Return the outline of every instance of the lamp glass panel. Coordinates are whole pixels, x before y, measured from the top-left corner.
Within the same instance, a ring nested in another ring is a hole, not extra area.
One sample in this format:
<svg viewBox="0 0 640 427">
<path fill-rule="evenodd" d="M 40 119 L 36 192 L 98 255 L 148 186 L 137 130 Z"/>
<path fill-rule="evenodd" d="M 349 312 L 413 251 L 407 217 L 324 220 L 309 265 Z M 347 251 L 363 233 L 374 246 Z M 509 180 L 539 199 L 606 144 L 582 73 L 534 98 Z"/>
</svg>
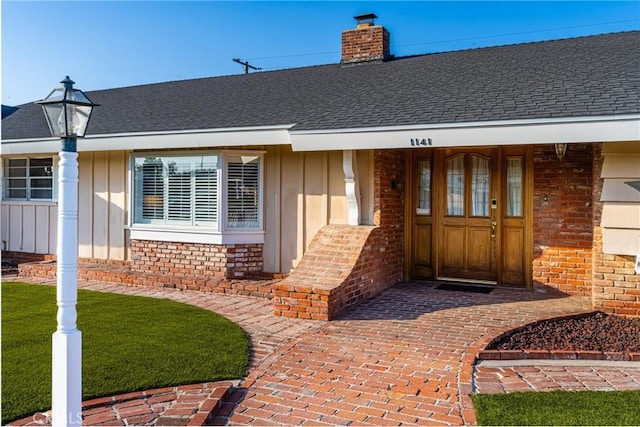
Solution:
<svg viewBox="0 0 640 427">
<path fill-rule="evenodd" d="M 90 100 L 88 99 L 82 91 L 78 90 L 73 90 L 73 89 L 68 92 L 67 97 L 68 100 L 78 102 L 89 104 L 92 104 Z"/>
<path fill-rule="evenodd" d="M 83 106 L 70 104 L 66 106 L 67 112 L 66 116 L 67 122 L 67 128 L 70 136 L 76 136 L 83 137 L 86 131 L 92 108 L 91 106 Z M 59 119 L 64 120 L 62 116 Z"/>
<path fill-rule="evenodd" d="M 61 103 L 64 99 L 65 92 L 65 88 L 64 87 L 62 88 L 57 88 L 52 91 L 44 100 L 44 101 L 51 102 L 60 101 Z"/>
<path fill-rule="evenodd" d="M 42 105 L 45 115 L 48 124 L 52 135 L 60 137 L 66 136 L 66 131 L 64 125 L 64 120 L 60 121 L 60 117 L 63 112 L 62 104 L 49 104 L 45 105 Z"/>
</svg>

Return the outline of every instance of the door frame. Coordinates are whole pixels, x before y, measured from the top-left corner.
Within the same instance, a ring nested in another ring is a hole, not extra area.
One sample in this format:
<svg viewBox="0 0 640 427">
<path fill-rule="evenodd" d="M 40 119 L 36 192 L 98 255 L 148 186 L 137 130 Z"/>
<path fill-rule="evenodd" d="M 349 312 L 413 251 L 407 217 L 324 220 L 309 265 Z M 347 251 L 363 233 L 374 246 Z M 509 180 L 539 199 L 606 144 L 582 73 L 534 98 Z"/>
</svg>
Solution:
<svg viewBox="0 0 640 427">
<path fill-rule="evenodd" d="M 435 195 L 442 191 L 442 183 L 438 181 L 439 170 L 444 167 L 440 159 L 444 158 L 444 152 L 452 148 L 422 148 L 407 150 L 405 158 L 405 210 L 404 214 L 405 226 L 405 237 L 404 241 L 405 251 L 405 280 L 436 280 L 439 274 L 438 267 L 439 261 L 438 238 L 442 228 L 441 215 L 435 215 L 435 210 L 443 208 L 436 205 L 441 198 Z M 529 290 L 533 288 L 533 187 L 533 146 L 515 145 L 513 146 L 490 146 L 462 148 L 456 151 L 471 153 L 488 149 L 495 149 L 498 174 L 498 192 L 500 199 L 505 199 L 506 189 L 506 159 L 514 156 L 523 157 L 523 174 L 524 180 L 522 192 L 523 208 L 523 273 L 523 282 L 519 285 L 511 284 L 507 286 L 524 287 Z M 430 277 L 421 276 L 416 274 L 416 256 L 414 242 L 416 233 L 417 182 L 416 175 L 418 160 L 431 160 L 431 215 L 421 221 L 430 228 L 431 242 L 429 249 L 431 260 L 431 267 L 420 271 L 431 271 Z M 499 206 L 498 225 L 496 232 L 497 245 L 496 252 L 497 286 L 505 285 L 503 265 L 505 249 L 504 245 L 503 230 L 506 226 L 503 218 L 504 206 Z"/>
</svg>

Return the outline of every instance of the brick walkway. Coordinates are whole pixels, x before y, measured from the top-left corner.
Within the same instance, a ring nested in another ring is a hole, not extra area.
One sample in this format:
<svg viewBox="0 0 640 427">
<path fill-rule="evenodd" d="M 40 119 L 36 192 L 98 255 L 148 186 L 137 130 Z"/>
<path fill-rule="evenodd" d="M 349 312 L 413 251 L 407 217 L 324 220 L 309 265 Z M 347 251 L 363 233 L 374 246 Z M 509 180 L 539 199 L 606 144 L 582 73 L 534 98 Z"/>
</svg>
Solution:
<svg viewBox="0 0 640 427">
<path fill-rule="evenodd" d="M 249 425 L 300 424 L 311 421 L 316 424 L 343 425 L 419 424 L 436 425 L 475 424 L 475 415 L 469 394 L 472 390 L 472 372 L 475 355 L 497 335 L 518 325 L 544 318 L 590 310 L 589 301 L 583 298 L 560 298 L 523 291 L 498 289 L 488 295 L 436 290 L 429 286 L 414 283 L 397 286 L 366 302 L 335 321 L 309 331 L 273 355 L 263 364 L 252 371 L 243 385 L 246 393 L 233 409 L 228 405 L 221 415 L 229 415 L 228 422 L 232 425 Z"/>
<path fill-rule="evenodd" d="M 483 383 L 498 381 L 509 383 L 512 377 L 532 376 L 533 389 L 545 389 L 546 380 L 532 367 L 500 367 L 501 371 L 485 370 L 481 363 L 474 382 L 474 362 L 476 354 L 499 334 L 526 323 L 545 318 L 592 310 L 587 298 L 562 298 L 552 295 L 509 289 L 496 289 L 489 295 L 472 293 L 438 290 L 429 285 L 417 283 L 399 285 L 364 303 L 332 322 L 307 321 L 272 316 L 271 302 L 256 298 L 173 290 L 98 284 L 80 284 L 88 289 L 173 299 L 215 311 L 238 323 L 250 334 L 255 351 L 248 376 L 226 396 L 210 422 L 214 424 L 251 425 L 313 424 L 318 425 L 364 425 L 399 424 L 458 425 L 476 423 L 470 394 L 474 389 L 482 391 Z M 586 377 L 589 371 L 577 369 L 570 375 Z M 629 376 L 629 371 L 624 369 L 615 375 Z M 593 375 L 600 375 L 601 369 L 596 367 Z M 557 383 L 565 381 L 558 376 Z"/>
<path fill-rule="evenodd" d="M 211 383 L 189 385 L 137 392 L 83 402 L 83 415 L 85 425 L 203 425 L 211 413 L 221 405 L 221 399 L 231 392 L 239 382 L 224 381 Z M 255 368 L 279 348 L 309 329 L 320 327 L 323 322 L 304 321 L 273 316 L 273 307 L 269 299 L 193 291 L 182 291 L 170 288 L 152 288 L 93 282 L 79 282 L 79 288 L 97 291 L 169 299 L 207 309 L 225 316 L 243 327 L 250 337 L 252 349 L 250 369 Z M 51 425 L 50 411 L 14 422 L 10 425 Z M 19 281 L 49 285 L 55 285 L 55 280 L 49 279 L 19 278 L 14 275 L 3 275 L 2 281 Z"/>
</svg>

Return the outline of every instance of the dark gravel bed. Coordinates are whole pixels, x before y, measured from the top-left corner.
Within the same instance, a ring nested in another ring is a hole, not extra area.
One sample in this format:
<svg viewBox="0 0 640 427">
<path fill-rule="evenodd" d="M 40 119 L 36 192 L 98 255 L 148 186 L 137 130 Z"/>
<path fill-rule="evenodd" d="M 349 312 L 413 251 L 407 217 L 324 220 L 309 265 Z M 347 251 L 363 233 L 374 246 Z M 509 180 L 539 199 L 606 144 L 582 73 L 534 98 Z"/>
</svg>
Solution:
<svg viewBox="0 0 640 427">
<path fill-rule="evenodd" d="M 555 319 L 551 319 L 530 324 L 509 332 L 495 339 L 486 349 L 493 350 L 570 350 L 616 352 L 640 352 L 640 319 L 634 319 L 611 315 L 600 312 L 595 312 L 584 315 Z"/>
</svg>

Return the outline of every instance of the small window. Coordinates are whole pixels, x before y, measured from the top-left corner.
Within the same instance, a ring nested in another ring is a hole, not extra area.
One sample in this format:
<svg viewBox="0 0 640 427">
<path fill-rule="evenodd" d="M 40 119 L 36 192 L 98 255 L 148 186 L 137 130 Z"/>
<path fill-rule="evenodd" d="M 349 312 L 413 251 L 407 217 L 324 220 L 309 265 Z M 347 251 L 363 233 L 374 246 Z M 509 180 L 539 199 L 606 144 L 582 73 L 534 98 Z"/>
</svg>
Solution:
<svg viewBox="0 0 640 427">
<path fill-rule="evenodd" d="M 45 158 L 8 158 L 4 159 L 4 191 L 3 198 L 6 200 L 50 200 L 54 199 L 54 169 L 53 158 L 49 157 Z"/>
<path fill-rule="evenodd" d="M 260 193 L 259 189 L 260 179 L 260 157 L 256 156 L 239 156 L 228 156 L 227 188 L 227 228 L 260 228 L 260 202 L 259 197 Z"/>
</svg>

